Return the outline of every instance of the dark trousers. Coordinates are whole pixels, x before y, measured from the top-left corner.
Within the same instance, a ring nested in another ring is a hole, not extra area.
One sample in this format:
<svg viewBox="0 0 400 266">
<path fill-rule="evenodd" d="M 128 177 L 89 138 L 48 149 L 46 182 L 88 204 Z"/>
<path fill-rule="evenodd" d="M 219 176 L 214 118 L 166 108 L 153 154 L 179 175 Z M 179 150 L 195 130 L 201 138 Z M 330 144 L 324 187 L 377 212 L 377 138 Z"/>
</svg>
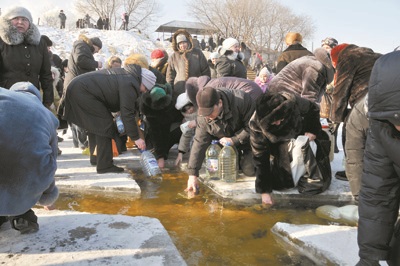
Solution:
<svg viewBox="0 0 400 266">
<path fill-rule="evenodd" d="M 90 157 L 90 161 L 92 165 L 96 164 L 97 166 L 97 171 L 99 170 L 103 170 L 109 168 L 113 166 L 112 140 L 111 138 L 101 136 L 93 134 L 94 133 L 88 133 L 89 141 Z M 95 151 L 96 145 L 97 147 L 96 156 L 93 155 L 94 149 Z"/>
<path fill-rule="evenodd" d="M 239 161 L 239 166 L 245 176 L 254 176 L 255 174 L 255 165 L 254 163 L 252 151 L 250 147 L 247 147 L 250 145 L 240 145 L 243 147 L 239 147 L 238 153 Z"/>
</svg>

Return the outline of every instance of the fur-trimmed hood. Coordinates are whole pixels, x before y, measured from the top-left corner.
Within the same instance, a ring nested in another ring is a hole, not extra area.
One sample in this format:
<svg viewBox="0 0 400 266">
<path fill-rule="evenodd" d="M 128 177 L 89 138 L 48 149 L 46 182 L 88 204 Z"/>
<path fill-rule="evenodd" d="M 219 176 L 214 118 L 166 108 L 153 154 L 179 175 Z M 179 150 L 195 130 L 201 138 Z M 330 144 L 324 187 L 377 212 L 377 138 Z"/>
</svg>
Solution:
<svg viewBox="0 0 400 266">
<path fill-rule="evenodd" d="M 257 102 L 256 111 L 250 121 L 249 125 L 251 130 L 260 132 L 273 143 L 288 140 L 297 136 L 302 131 L 302 121 L 299 109 L 296 102 L 296 95 L 284 92 L 279 94 L 271 94 L 272 97 L 265 94 L 261 96 Z M 265 111 L 271 108 L 267 107 L 278 97 L 282 97 L 283 101 L 273 110 Z M 282 119 L 283 119 L 280 125 L 273 125 L 270 123 Z"/>
<path fill-rule="evenodd" d="M 80 34 L 78 38 L 78 40 L 82 41 L 88 44 L 92 53 L 94 52 L 94 49 L 93 44 L 90 38 L 88 37 L 84 34 Z"/>
<path fill-rule="evenodd" d="M 17 28 L 15 27 L 11 24 L 11 20 L 7 20 L 6 18 L 0 16 L 0 38 L 8 45 L 17 45 L 21 44 L 25 42 L 32 45 L 37 45 L 40 43 L 41 35 L 37 27 L 32 23 L 31 22 L 29 28 L 26 33 L 22 33 L 18 32 Z"/>
<path fill-rule="evenodd" d="M 191 34 L 184 29 L 178 29 L 174 34 L 172 40 L 172 46 L 173 50 L 182 53 L 186 53 L 192 50 L 194 46 L 193 47 L 193 42 Z M 185 35 L 188 42 L 189 43 L 188 48 L 188 49 L 184 51 L 180 51 L 178 47 L 178 44 L 176 40 L 177 36 L 182 34 Z"/>
</svg>

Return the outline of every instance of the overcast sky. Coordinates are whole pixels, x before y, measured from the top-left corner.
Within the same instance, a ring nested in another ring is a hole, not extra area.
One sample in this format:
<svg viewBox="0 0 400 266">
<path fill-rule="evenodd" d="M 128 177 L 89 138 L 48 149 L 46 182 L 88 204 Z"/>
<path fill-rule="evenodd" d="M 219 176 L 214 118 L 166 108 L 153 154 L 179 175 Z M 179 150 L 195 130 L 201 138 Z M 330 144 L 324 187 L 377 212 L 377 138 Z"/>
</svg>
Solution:
<svg viewBox="0 0 400 266">
<path fill-rule="evenodd" d="M 295 14 L 309 15 L 317 29 L 312 40 L 308 40 L 305 44 L 309 49 L 314 49 L 318 47 L 322 39 L 328 36 L 335 37 L 341 43 L 345 42 L 367 47 L 371 48 L 377 52 L 384 53 L 390 52 L 396 47 L 400 45 L 400 37 L 398 29 L 398 18 L 400 10 L 400 0 L 385 0 L 381 1 L 373 0 L 343 0 L 329 1 L 307 0 L 279 0 L 278 2 L 291 8 Z M 28 0 L 0 0 L 0 8 L 4 8 L 10 5 L 19 5 L 27 7 L 32 13 L 36 22 L 38 15 L 45 10 L 53 9 L 64 9 L 68 17 L 68 12 L 72 9 L 72 1 L 48 0 L 40 0 L 36 1 Z M 193 20 L 190 16 L 184 0 L 175 0 L 161 1 L 159 2 L 163 9 L 157 20 L 156 25 L 164 24 L 172 20 Z"/>
</svg>

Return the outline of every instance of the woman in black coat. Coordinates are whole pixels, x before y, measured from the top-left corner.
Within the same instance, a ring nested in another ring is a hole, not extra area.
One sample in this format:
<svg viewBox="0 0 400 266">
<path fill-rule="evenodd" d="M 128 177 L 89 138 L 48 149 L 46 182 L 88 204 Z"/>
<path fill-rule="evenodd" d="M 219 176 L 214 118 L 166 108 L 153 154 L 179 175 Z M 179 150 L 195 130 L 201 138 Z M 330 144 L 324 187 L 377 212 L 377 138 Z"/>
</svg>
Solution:
<svg viewBox="0 0 400 266">
<path fill-rule="evenodd" d="M 120 112 L 126 133 L 135 143 L 139 149 L 146 149 L 145 141 L 139 137 L 139 132 L 135 119 L 135 115 L 137 111 L 137 101 L 141 93 L 151 89 L 154 86 L 156 78 L 152 72 L 137 65 L 126 65 L 125 68 L 116 68 L 87 73 L 74 78 L 68 86 L 66 90 L 65 100 L 64 119 L 65 119 L 87 130 L 89 135 L 90 161 L 92 165 L 97 165 L 97 173 L 118 172 L 122 172 L 124 168 L 119 168 L 113 164 L 112 153 L 112 140 L 117 131 L 111 112 Z M 97 144 L 97 156 L 92 155 Z"/>
<path fill-rule="evenodd" d="M 291 188 L 295 187 L 292 175 L 291 166 L 291 162 L 288 145 L 291 139 L 295 139 L 300 135 L 306 135 L 310 141 L 320 138 L 328 138 L 325 134 L 321 127 L 319 113 L 319 107 L 314 103 L 291 93 L 286 92 L 278 93 L 268 91 L 256 100 L 256 110 L 249 123 L 250 129 L 250 140 L 252 148 L 256 170 L 256 183 L 255 181 L 256 192 L 262 194 L 262 202 L 266 204 L 273 204 L 271 194 L 273 189 L 279 190 Z M 327 158 L 325 167 L 330 169 L 329 158 Z M 270 163 L 270 156 L 274 157 L 273 164 Z M 324 156 L 328 157 L 328 153 Z"/>
</svg>

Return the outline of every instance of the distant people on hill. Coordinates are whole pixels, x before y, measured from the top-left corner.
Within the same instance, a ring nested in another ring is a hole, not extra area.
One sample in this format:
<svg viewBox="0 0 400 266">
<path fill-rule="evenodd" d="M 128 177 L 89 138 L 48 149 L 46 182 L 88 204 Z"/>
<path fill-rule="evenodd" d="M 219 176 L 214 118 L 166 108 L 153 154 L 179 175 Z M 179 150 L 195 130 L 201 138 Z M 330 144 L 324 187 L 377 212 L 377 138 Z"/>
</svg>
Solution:
<svg viewBox="0 0 400 266">
<path fill-rule="evenodd" d="M 129 20 L 129 16 L 125 11 L 122 15 L 122 20 L 123 24 L 122 25 L 122 29 L 127 31 L 128 29 Z"/>
<path fill-rule="evenodd" d="M 65 25 L 67 17 L 66 16 L 63 10 L 60 10 L 59 16 L 58 16 L 60 20 L 60 29 L 65 29 Z"/>
<path fill-rule="evenodd" d="M 106 30 L 110 30 L 110 26 L 109 19 L 108 17 L 104 17 L 103 20 L 103 28 Z"/>
<path fill-rule="evenodd" d="M 276 73 L 278 73 L 288 64 L 298 58 L 308 55 L 312 55 L 312 52 L 311 52 L 301 45 L 302 41 L 303 38 L 301 34 L 296 32 L 288 32 L 285 38 L 285 42 L 288 47 L 286 48 L 278 58 L 277 63 Z"/>
<path fill-rule="evenodd" d="M 89 14 L 86 14 L 84 18 L 84 20 L 86 28 L 90 28 L 91 26 L 91 21 L 90 23 L 91 16 L 90 18 Z"/>
<path fill-rule="evenodd" d="M 97 24 L 97 29 L 102 30 L 104 27 L 103 19 L 100 17 L 99 18 L 97 21 L 96 26 Z"/>
</svg>

